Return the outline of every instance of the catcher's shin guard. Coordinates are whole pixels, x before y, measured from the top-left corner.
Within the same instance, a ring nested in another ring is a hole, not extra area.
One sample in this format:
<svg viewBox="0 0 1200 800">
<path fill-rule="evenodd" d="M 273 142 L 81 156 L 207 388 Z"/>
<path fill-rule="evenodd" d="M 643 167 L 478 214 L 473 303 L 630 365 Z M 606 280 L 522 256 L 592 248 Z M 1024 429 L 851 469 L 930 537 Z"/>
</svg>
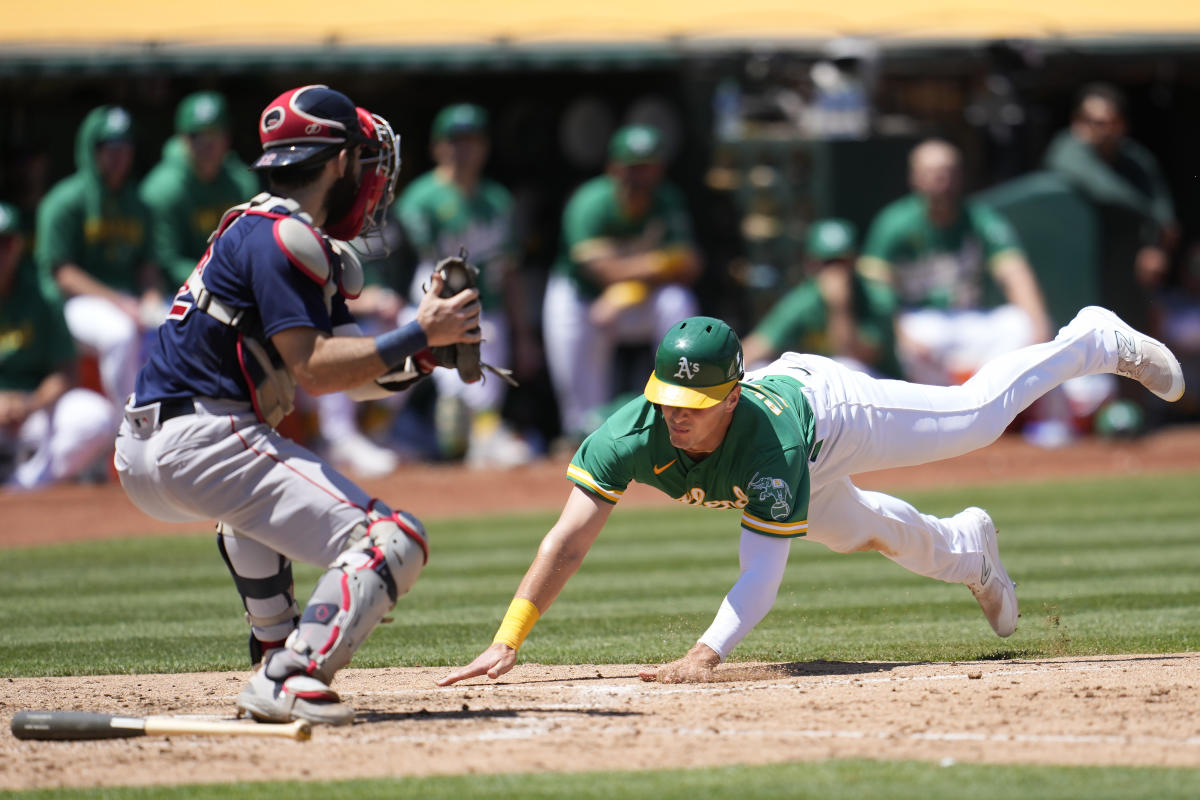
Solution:
<svg viewBox="0 0 1200 800">
<path fill-rule="evenodd" d="M 264 651 L 280 647 L 299 623 L 300 612 L 295 600 L 291 561 L 256 540 L 240 536 L 226 523 L 217 522 L 217 545 L 241 596 L 251 630 L 249 644 L 251 664 L 257 664 L 262 658 Z"/>
<path fill-rule="evenodd" d="M 268 677 L 276 681 L 298 673 L 310 675 L 328 684 L 336 672 L 349 663 L 354 653 L 400 597 L 410 591 L 428 558 L 426 531 L 418 519 L 403 511 L 386 516 L 372 510 L 368 521 L 352 536 L 350 545 L 319 580 L 296 629 L 289 637 L 283 649 L 269 655 L 265 669 Z"/>
</svg>

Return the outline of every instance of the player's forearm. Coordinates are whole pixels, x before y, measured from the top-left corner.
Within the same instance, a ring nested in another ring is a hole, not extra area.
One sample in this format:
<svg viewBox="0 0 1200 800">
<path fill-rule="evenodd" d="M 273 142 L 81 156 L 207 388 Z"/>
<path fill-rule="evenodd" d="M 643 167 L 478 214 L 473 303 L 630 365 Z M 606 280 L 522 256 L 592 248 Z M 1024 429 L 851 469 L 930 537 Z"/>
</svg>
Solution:
<svg viewBox="0 0 1200 800">
<path fill-rule="evenodd" d="M 692 283 L 699 273 L 699 261 L 694 251 L 685 247 L 676 248 L 672 247 L 621 256 L 613 255 L 595 258 L 586 264 L 585 269 L 597 282 L 603 285 L 633 280 L 656 284 L 669 282 Z"/>
<path fill-rule="evenodd" d="M 54 405 L 69 389 L 74 382 L 73 368 L 65 367 L 59 370 L 51 373 L 42 380 L 29 398 L 29 413 Z"/>
<path fill-rule="evenodd" d="M 272 339 L 297 383 L 308 393 L 316 395 L 348 390 L 379 377 L 396 365 L 392 359 L 400 362 L 425 346 L 425 339 L 419 325 L 412 323 L 374 338 L 358 336 L 330 336 L 311 329 L 289 329 L 275 334 Z"/>
<path fill-rule="evenodd" d="M 1006 298 L 1011 303 L 1026 312 L 1033 327 L 1034 342 L 1047 341 L 1051 335 L 1049 318 L 1040 288 L 1033 272 L 1025 260 L 1019 257 L 1001 255 L 996 264 L 994 274 L 1001 284 Z"/>
<path fill-rule="evenodd" d="M 572 491 L 558 520 L 541 542 L 538 552 L 515 593 L 513 602 L 501 626 L 497 641 L 505 641 L 516 650 L 539 616 L 547 611 L 571 577 L 578 569 L 587 553 L 602 529 L 613 506 L 576 487 Z"/>
<path fill-rule="evenodd" d="M 743 530 L 739 553 L 742 571 L 737 581 L 723 601 L 709 629 L 700 637 L 699 642 L 709 647 L 724 659 L 766 615 L 774 604 L 786 565 L 791 540 L 767 537 Z"/>
<path fill-rule="evenodd" d="M 130 297 L 107 286 L 96 279 L 77 265 L 69 263 L 56 267 L 54 273 L 55 281 L 65 297 L 85 296 L 91 296 L 103 298 L 119 306 Z"/>
</svg>

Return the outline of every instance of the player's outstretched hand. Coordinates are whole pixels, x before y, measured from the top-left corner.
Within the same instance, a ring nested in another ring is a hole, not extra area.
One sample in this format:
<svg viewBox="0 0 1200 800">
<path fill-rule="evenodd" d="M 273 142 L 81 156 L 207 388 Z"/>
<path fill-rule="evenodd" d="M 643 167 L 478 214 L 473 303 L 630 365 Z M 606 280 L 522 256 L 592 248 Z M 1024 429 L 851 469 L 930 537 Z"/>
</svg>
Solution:
<svg viewBox="0 0 1200 800">
<path fill-rule="evenodd" d="M 427 343 L 430 347 L 460 343 L 472 343 L 481 341 L 481 332 L 479 327 L 480 305 L 478 301 L 478 290 L 473 288 L 465 289 L 447 298 L 439 297 L 444 283 L 442 276 L 436 272 L 431 276 L 431 285 L 417 309 L 417 322 L 426 333 Z"/>
<path fill-rule="evenodd" d="M 720 655 L 703 643 L 696 643 L 684 657 L 661 666 L 654 670 L 644 670 L 639 672 L 639 676 L 645 682 L 674 683 L 688 683 L 711 682 L 715 668 L 720 662 Z"/>
<path fill-rule="evenodd" d="M 473 662 L 457 671 L 443 677 L 436 682 L 438 686 L 448 686 L 462 680 L 485 674 L 491 679 L 495 679 L 511 670 L 516 662 L 518 652 L 502 642 L 495 642 L 484 651 Z"/>
</svg>

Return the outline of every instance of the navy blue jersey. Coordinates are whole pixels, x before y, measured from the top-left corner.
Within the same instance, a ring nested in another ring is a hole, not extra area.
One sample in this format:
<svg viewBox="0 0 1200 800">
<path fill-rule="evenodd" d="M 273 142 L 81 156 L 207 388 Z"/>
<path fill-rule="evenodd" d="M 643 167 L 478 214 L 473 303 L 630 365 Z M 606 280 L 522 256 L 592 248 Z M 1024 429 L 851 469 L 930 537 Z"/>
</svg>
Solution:
<svg viewBox="0 0 1200 800">
<path fill-rule="evenodd" d="M 330 334 L 334 326 L 354 322 L 342 296 L 335 291 L 327 310 L 325 283 L 292 264 L 273 234 L 274 217 L 250 213 L 238 217 L 216 240 L 200 266 L 204 286 L 217 298 L 232 309 L 256 309 L 267 337 L 292 327 L 311 327 Z M 172 398 L 208 397 L 250 401 L 250 393 L 236 355 L 238 331 L 195 307 L 193 294 L 185 286 L 179 290 L 164 323 L 160 326 L 148 360 L 139 373 L 136 385 L 136 403 L 141 404 Z M 277 206 L 271 210 L 286 215 L 287 209 Z"/>
</svg>

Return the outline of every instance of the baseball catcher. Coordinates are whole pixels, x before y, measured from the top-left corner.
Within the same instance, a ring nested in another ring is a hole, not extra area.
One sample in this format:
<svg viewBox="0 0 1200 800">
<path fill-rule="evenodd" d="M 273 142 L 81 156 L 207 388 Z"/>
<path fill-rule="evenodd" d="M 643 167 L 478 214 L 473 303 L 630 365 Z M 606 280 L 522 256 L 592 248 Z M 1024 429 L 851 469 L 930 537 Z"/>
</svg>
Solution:
<svg viewBox="0 0 1200 800">
<path fill-rule="evenodd" d="M 342 390 L 364 399 L 399 390 L 433 369 L 432 348 L 478 343 L 479 307 L 473 287 L 443 297 L 444 278 L 435 276 L 413 322 L 375 337 L 362 336 L 345 303 L 363 288 L 362 268 L 347 240 L 373 234 L 392 200 L 400 162 L 398 138 L 387 121 L 324 85 L 290 89 L 267 105 L 258 122 L 263 152 L 252 167 L 265 175 L 269 190 L 226 212 L 195 269 L 175 297 L 127 406 L 116 444 L 116 467 L 127 494 L 145 512 L 166 521 L 218 520 L 218 546 L 245 606 L 254 672 L 236 705 L 261 721 L 351 722 L 354 713 L 329 685 L 375 626 L 416 581 L 428 557 L 427 533 L 419 520 L 372 497 L 305 448 L 273 430 L 291 409 L 296 385 L 315 395 Z M 294 596 L 291 563 L 298 559 L 325 569 L 301 615 Z"/>
</svg>

